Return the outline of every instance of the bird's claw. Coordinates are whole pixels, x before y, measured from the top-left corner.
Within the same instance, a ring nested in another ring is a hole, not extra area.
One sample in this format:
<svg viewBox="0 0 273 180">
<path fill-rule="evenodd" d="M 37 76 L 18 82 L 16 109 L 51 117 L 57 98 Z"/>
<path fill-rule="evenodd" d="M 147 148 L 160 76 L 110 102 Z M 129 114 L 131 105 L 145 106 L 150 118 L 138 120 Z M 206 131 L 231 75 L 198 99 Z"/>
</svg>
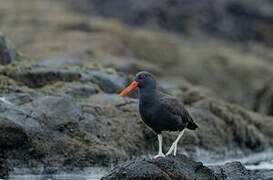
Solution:
<svg viewBox="0 0 273 180">
<path fill-rule="evenodd" d="M 161 153 L 157 154 L 157 155 L 152 158 L 155 159 L 156 159 L 160 157 L 164 157 L 166 156 L 162 153 Z"/>
</svg>

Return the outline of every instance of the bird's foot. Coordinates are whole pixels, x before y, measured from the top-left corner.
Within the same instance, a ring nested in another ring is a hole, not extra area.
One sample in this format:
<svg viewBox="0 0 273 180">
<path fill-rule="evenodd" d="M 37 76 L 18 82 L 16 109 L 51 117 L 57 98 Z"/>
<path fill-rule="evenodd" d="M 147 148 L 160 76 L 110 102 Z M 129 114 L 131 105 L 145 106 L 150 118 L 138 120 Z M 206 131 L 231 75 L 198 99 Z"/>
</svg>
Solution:
<svg viewBox="0 0 273 180">
<path fill-rule="evenodd" d="M 176 144 L 173 151 L 173 155 L 176 156 L 177 150 L 177 144 Z"/>
<path fill-rule="evenodd" d="M 167 157 L 168 155 L 172 154 L 173 151 L 173 155 L 176 156 L 177 147 L 177 143 L 173 143 L 172 145 L 166 154 Z"/>
<path fill-rule="evenodd" d="M 156 159 L 160 157 L 165 157 L 165 156 L 162 152 L 160 153 L 159 153 L 155 156 L 152 158 Z"/>
</svg>

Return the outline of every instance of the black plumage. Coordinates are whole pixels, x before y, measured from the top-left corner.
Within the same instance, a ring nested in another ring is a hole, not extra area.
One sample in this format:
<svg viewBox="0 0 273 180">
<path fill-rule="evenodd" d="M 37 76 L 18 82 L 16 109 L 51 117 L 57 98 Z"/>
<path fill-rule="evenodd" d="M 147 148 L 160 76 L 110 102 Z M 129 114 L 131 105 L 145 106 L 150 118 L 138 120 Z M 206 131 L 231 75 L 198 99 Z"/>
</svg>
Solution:
<svg viewBox="0 0 273 180">
<path fill-rule="evenodd" d="M 158 134 L 159 148 L 159 152 L 156 158 L 165 156 L 162 151 L 162 140 L 161 131 L 180 131 L 179 135 L 167 153 L 168 156 L 173 150 L 176 156 L 177 145 L 179 140 L 183 134 L 185 127 L 191 130 L 195 130 L 198 126 L 193 120 L 189 113 L 184 106 L 182 102 L 171 96 L 165 94 L 159 91 L 157 87 L 155 78 L 152 74 L 148 72 L 142 71 L 137 74 L 134 81 L 126 88 L 119 95 L 125 95 L 137 88 L 139 89 L 139 110 L 142 120 L 152 129 Z"/>
<path fill-rule="evenodd" d="M 144 92 L 140 90 L 140 95 L 139 108 L 140 114 L 143 121 L 158 134 L 164 131 L 181 131 L 186 128 L 193 130 L 198 127 L 188 112 L 185 108 L 183 104 L 173 97 L 172 97 L 161 92 L 159 92 L 156 88 L 155 92 L 149 93 L 148 96 L 141 94 Z"/>
</svg>

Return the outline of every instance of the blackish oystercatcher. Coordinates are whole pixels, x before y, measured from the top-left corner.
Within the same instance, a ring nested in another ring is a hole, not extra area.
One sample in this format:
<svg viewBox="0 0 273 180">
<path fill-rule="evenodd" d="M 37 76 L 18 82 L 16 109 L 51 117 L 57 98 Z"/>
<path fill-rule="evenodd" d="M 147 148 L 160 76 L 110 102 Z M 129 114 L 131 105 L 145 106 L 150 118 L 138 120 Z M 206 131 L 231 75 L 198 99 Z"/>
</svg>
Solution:
<svg viewBox="0 0 273 180">
<path fill-rule="evenodd" d="M 145 123 L 156 132 L 158 136 L 159 146 L 159 153 L 153 158 L 166 157 L 162 151 L 162 138 L 161 131 L 179 131 L 179 134 L 177 138 L 173 143 L 166 155 L 170 155 L 173 151 L 175 157 L 177 150 L 177 145 L 179 140 L 182 136 L 185 128 L 192 130 L 194 130 L 198 127 L 188 112 L 185 108 L 183 104 L 173 97 L 168 95 L 164 94 L 157 89 L 156 81 L 153 75 L 148 72 L 144 71 L 137 73 L 134 81 L 119 94 L 122 96 L 124 96 L 138 88 L 139 88 L 139 111 L 142 119 Z"/>
</svg>

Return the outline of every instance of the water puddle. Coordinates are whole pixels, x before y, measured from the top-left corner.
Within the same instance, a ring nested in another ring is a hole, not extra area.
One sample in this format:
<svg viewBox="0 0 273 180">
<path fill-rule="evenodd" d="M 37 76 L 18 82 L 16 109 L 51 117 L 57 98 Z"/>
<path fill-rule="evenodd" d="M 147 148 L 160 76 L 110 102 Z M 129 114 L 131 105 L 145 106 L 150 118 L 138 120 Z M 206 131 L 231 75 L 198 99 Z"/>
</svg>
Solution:
<svg viewBox="0 0 273 180">
<path fill-rule="evenodd" d="M 247 169 L 252 170 L 273 170 L 273 151 L 271 150 L 267 151 L 265 151 L 260 153 L 256 153 L 246 157 L 240 158 L 232 158 L 221 161 L 212 162 L 206 163 L 204 163 L 204 165 L 211 166 L 218 165 L 222 165 L 226 163 L 231 162 L 238 161 L 242 163 Z M 204 162 L 206 162 L 205 160 Z"/>
</svg>

